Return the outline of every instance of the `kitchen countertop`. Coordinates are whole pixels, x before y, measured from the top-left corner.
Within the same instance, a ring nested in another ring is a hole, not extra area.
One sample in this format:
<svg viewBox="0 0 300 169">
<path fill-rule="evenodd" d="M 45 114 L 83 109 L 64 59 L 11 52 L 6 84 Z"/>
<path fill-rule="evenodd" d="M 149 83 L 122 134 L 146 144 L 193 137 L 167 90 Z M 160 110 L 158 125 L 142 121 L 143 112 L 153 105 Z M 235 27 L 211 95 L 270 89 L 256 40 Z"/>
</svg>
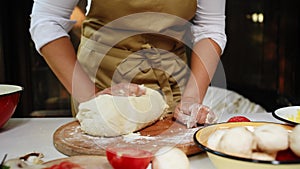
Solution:
<svg viewBox="0 0 300 169">
<path fill-rule="evenodd" d="M 32 152 L 36 152 L 44 154 L 43 161 L 50 161 L 55 159 L 67 157 L 67 156 L 57 151 L 53 144 L 52 136 L 56 129 L 65 124 L 69 122 L 74 121 L 74 118 L 11 118 L 8 122 L 0 131 L 0 160 L 7 154 L 7 159 L 15 158 Z M 215 169 L 213 165 L 210 161 L 205 153 L 198 153 L 200 154 L 193 155 L 189 157 L 191 165 L 191 169 Z M 256 113 L 254 114 L 247 114 L 246 116 L 252 120 L 261 121 L 270 121 L 281 122 L 272 117 L 271 113 Z M 221 117 L 219 121 L 223 121 L 236 114 L 232 114 L 228 115 Z"/>
</svg>

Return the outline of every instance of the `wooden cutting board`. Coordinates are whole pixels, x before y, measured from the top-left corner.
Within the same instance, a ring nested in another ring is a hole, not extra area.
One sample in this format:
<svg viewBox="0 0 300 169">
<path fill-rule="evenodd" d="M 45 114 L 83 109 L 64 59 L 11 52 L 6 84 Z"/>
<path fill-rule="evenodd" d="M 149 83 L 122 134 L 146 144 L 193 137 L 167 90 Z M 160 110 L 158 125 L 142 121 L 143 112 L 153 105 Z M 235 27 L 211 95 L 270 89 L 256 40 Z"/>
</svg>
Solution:
<svg viewBox="0 0 300 169">
<path fill-rule="evenodd" d="M 160 148 L 164 146 L 170 146 L 179 148 L 183 151 L 188 155 L 192 155 L 203 151 L 194 143 L 193 138 L 195 132 L 200 129 L 200 127 L 188 129 L 183 125 L 175 121 L 170 118 L 165 118 L 142 130 L 138 132 L 131 134 L 122 136 L 114 137 L 97 137 L 86 134 L 81 131 L 79 122 L 77 121 L 70 122 L 60 127 L 54 132 L 53 136 L 53 140 L 55 148 L 62 153 L 69 156 L 82 155 L 105 155 L 105 149 L 110 146 L 129 147 L 139 148 L 150 151 L 154 153 Z"/>
</svg>

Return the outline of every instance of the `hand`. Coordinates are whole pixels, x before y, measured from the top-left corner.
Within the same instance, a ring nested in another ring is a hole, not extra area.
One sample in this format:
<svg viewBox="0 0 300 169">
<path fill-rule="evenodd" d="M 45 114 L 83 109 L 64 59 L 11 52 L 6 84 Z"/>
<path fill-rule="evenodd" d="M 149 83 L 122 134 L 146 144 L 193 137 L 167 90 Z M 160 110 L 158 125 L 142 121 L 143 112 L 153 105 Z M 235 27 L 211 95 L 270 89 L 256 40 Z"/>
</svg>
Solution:
<svg viewBox="0 0 300 169">
<path fill-rule="evenodd" d="M 121 83 L 114 85 L 99 92 L 97 95 L 106 94 L 112 95 L 115 96 L 134 96 L 138 97 L 146 94 L 146 91 L 144 87 L 140 85 L 132 83 Z"/>
<path fill-rule="evenodd" d="M 197 127 L 197 124 L 210 124 L 214 123 L 217 119 L 216 115 L 211 111 L 209 107 L 206 106 L 190 100 L 185 100 L 183 99 L 176 107 L 175 109 L 174 116 L 178 121 L 188 126 L 186 127 L 188 128 Z"/>
</svg>

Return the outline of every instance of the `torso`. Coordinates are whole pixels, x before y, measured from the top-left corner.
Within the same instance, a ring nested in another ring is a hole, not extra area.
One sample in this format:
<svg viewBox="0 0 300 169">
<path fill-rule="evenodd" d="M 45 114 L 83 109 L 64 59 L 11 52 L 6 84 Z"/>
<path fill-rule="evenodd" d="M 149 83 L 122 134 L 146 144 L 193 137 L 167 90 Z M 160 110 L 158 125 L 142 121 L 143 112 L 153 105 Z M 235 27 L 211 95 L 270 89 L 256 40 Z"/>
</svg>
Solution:
<svg viewBox="0 0 300 169">
<path fill-rule="evenodd" d="M 79 50 L 78 59 L 83 67 L 101 90 L 108 87 L 114 83 L 118 83 L 124 81 L 141 84 L 161 91 L 168 96 L 168 104 L 172 104 L 171 107 L 180 100 L 180 96 L 187 80 L 188 76 L 188 69 L 186 63 L 186 59 L 184 39 L 190 24 L 188 21 L 192 19 L 195 14 L 197 4 L 197 0 L 127 0 L 126 2 L 119 0 L 92 0 L 90 9 L 87 15 L 87 19 L 83 24 L 83 37 L 93 40 L 82 41 Z"/>
</svg>

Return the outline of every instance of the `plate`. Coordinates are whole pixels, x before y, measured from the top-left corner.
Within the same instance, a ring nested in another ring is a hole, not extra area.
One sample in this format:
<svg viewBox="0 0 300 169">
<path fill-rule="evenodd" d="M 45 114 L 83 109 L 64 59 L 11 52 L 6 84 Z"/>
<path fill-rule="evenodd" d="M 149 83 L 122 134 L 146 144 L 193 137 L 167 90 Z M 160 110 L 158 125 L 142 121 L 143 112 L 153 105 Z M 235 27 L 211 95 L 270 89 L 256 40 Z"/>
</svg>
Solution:
<svg viewBox="0 0 300 169">
<path fill-rule="evenodd" d="M 274 111 L 272 114 L 274 117 L 282 121 L 295 125 L 300 124 L 300 106 L 288 106 L 290 107 L 286 107 L 280 108 Z"/>
<path fill-rule="evenodd" d="M 56 164 L 58 164 L 64 161 L 69 161 L 76 164 L 80 165 L 82 168 L 87 169 L 113 169 L 112 167 L 105 156 L 93 156 L 87 155 L 81 156 L 81 155 L 79 156 L 75 156 L 58 159 L 46 162 L 43 164 L 47 167 L 50 167 Z"/>
</svg>

